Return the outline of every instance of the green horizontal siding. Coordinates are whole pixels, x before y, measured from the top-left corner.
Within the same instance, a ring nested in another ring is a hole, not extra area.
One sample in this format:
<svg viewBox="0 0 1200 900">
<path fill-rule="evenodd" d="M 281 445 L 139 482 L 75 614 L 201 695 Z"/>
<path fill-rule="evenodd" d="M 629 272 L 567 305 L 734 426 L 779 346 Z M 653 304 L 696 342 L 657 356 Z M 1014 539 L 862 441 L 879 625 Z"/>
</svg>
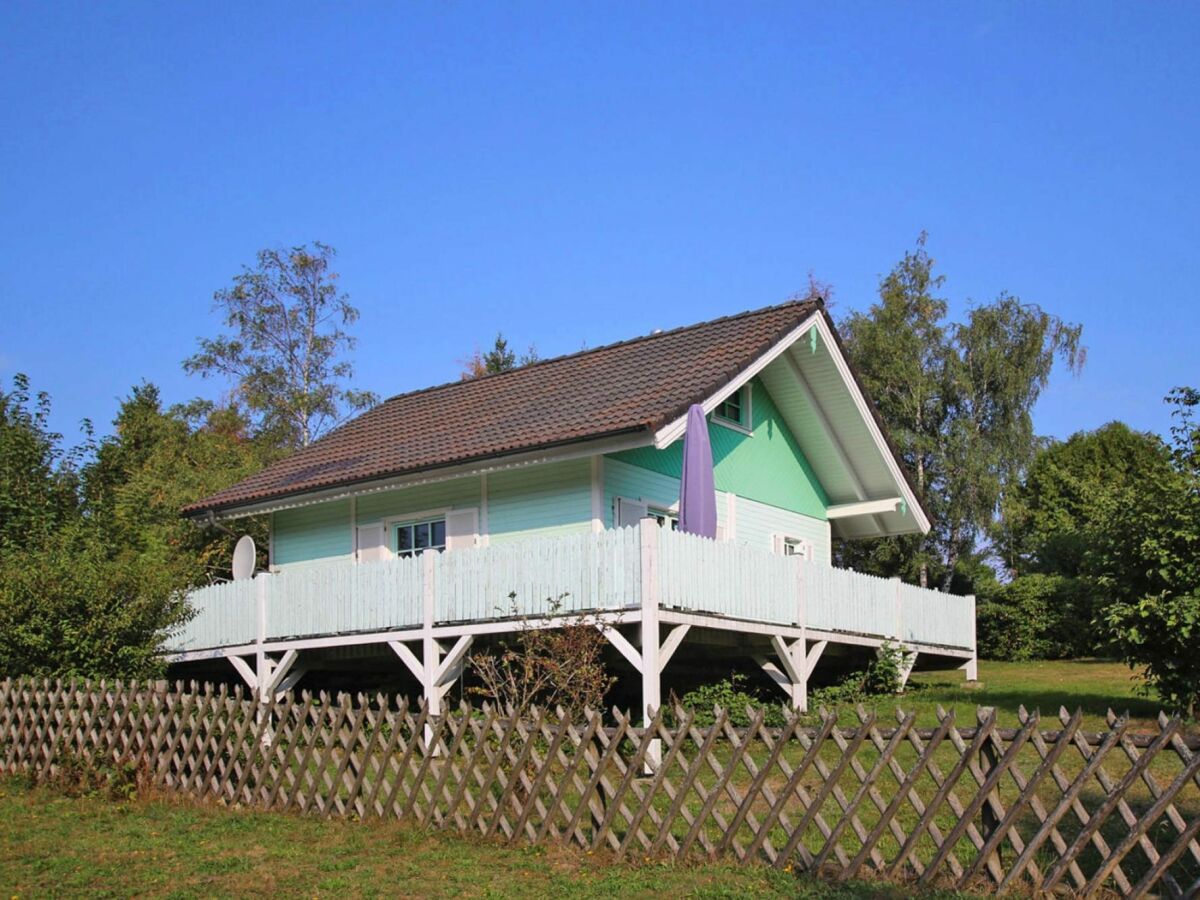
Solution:
<svg viewBox="0 0 1200 900">
<path fill-rule="evenodd" d="M 819 519 L 825 519 L 828 499 L 794 437 L 790 432 L 769 393 L 757 378 L 751 381 L 752 399 L 752 435 L 710 422 L 709 430 L 714 462 L 715 489 Z M 663 450 L 645 447 L 619 452 L 608 458 L 677 479 L 681 476 L 683 442 L 681 438 Z"/>
<path fill-rule="evenodd" d="M 339 500 L 276 512 L 273 516 L 273 564 L 284 565 L 348 556 L 352 551 L 352 535 L 350 521 L 350 500 Z"/>
<path fill-rule="evenodd" d="M 527 537 L 586 532 L 591 528 L 591 489 L 590 460 L 586 459 L 549 463 L 489 474 L 488 479 L 488 529 L 491 543 L 495 543 Z"/>
</svg>

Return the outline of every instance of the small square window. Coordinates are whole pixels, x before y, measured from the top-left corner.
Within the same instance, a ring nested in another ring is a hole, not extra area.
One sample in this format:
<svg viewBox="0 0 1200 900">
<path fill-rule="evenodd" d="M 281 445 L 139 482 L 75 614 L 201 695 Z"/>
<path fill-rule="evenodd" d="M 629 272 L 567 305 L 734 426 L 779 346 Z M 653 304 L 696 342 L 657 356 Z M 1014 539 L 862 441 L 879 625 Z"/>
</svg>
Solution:
<svg viewBox="0 0 1200 900">
<path fill-rule="evenodd" d="M 782 544 L 782 548 L 784 556 L 797 556 L 809 561 L 813 560 L 812 544 L 804 539 L 784 537 Z"/>
<path fill-rule="evenodd" d="M 720 403 L 713 412 L 714 419 L 722 424 L 731 425 L 746 430 L 750 429 L 749 386 L 744 385 Z"/>
<path fill-rule="evenodd" d="M 655 520 L 660 527 L 669 527 L 670 530 L 677 531 L 679 526 L 678 519 L 678 514 L 665 510 L 654 509 L 652 508 L 648 510 L 647 515 Z"/>
</svg>

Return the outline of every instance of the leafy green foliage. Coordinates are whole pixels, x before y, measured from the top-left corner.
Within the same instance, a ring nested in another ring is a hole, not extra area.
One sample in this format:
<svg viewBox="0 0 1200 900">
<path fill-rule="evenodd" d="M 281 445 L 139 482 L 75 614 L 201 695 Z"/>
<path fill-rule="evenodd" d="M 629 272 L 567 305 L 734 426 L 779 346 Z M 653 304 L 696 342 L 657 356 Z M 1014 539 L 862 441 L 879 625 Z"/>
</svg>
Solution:
<svg viewBox="0 0 1200 900">
<path fill-rule="evenodd" d="M 1081 328 L 1007 294 L 971 310 L 964 323 L 947 322 L 947 302 L 938 295 L 944 279 L 933 274 L 934 261 L 926 254 L 924 234 L 917 245 L 880 284 L 880 300 L 865 313 L 853 313 L 842 324 L 847 351 L 867 389 L 875 401 L 915 481 L 916 494 L 931 514 L 934 526 L 929 535 L 845 543 L 839 549 L 840 561 L 857 569 L 950 589 L 961 563 L 971 557 L 994 527 L 1001 496 L 1031 461 L 1037 448 L 1031 413 L 1058 360 L 1077 371 L 1084 359 Z"/>
<path fill-rule="evenodd" d="M 269 249 L 258 252 L 256 269 L 244 268 L 230 287 L 216 292 L 213 299 L 231 333 L 200 340 L 200 351 L 185 361 L 185 370 L 205 377 L 222 376 L 232 381 L 236 400 L 252 414 L 256 430 L 273 436 L 273 444 L 295 448 L 307 445 L 352 412 L 370 407 L 378 400 L 371 392 L 352 390 L 346 384 L 353 375 L 353 366 L 343 355 L 355 346 L 355 339 L 344 330 L 358 319 L 358 311 L 336 287 L 337 274 L 329 269 L 336 252 L 333 248 L 316 241 L 312 249 L 303 245 L 286 251 Z"/>
<path fill-rule="evenodd" d="M 228 575 L 235 535 L 215 529 L 206 529 L 180 518 L 179 509 L 255 473 L 281 454 L 266 440 L 250 436 L 248 422 L 234 409 L 213 409 L 198 419 L 182 409 L 163 410 L 156 386 L 145 384 L 135 387 L 121 407 L 114 422 L 114 434 L 100 443 L 93 459 L 82 471 L 83 501 L 90 519 L 114 546 L 155 561 L 156 565 L 173 572 L 174 582 L 183 588 Z M 267 521 L 261 518 L 238 522 L 263 548 L 267 543 Z"/>
<path fill-rule="evenodd" d="M 0 390 L 0 551 L 25 547 L 77 516 L 76 489 L 79 452 L 63 451 L 62 436 L 49 430 L 50 398 L 44 392 L 32 397 L 28 378 L 21 373 L 14 377 L 11 391 Z"/>
<path fill-rule="evenodd" d="M 1107 648 L 1107 634 L 1090 626 L 1095 612 L 1094 590 L 1085 579 L 1035 573 L 1019 577 L 983 595 L 977 609 L 977 634 L 979 654 L 987 659 L 1018 660 L 1075 658 L 1094 655 Z"/>
<path fill-rule="evenodd" d="M 146 678 L 159 672 L 162 664 L 156 655 L 163 636 L 187 615 L 185 600 L 168 571 L 156 565 L 155 560 L 132 553 L 113 553 L 101 532 L 82 518 L 47 536 L 37 546 L 0 556 L 0 675 L 115 675 Z"/>
<path fill-rule="evenodd" d="M 1143 677 L 1148 685 L 1168 707 L 1195 718 L 1200 707 L 1200 639 L 1200 596 L 1165 594 L 1112 603 L 1105 611 L 1104 620 L 1115 636 L 1123 660 L 1133 667 L 1145 666 Z"/>
<path fill-rule="evenodd" d="M 1194 422 L 1194 409 L 1200 402 L 1200 392 L 1179 388 L 1166 398 L 1176 406 L 1170 471 L 1155 473 L 1136 487 L 1100 492 L 1094 500 L 1100 513 L 1089 534 L 1086 564 L 1112 601 L 1101 616 L 1122 658 L 1133 667 L 1143 667 L 1147 686 L 1174 708 L 1195 716 L 1200 702 L 1200 655 L 1197 651 L 1200 617 L 1200 430 Z"/>
<path fill-rule="evenodd" d="M 45 429 L 51 401 L 42 394 L 30 410 L 27 379 L 18 378 L 4 400 L 0 442 L 14 452 L 4 454 L 4 476 L 0 483 L 0 532 L 6 536 L 0 543 L 0 675 L 63 675 L 148 677 L 163 668 L 157 652 L 164 636 L 188 616 L 184 590 L 227 573 L 234 537 L 215 530 L 203 530 L 179 517 L 179 508 L 258 470 L 276 451 L 247 437 L 247 424 L 232 410 L 215 410 L 198 423 L 179 410 L 163 411 L 154 385 L 139 385 L 120 407 L 113 435 L 83 449 L 64 449 L 61 436 Z M 250 522 L 251 531 L 264 538 L 265 522 Z M 82 462 L 89 448 L 93 458 Z"/>
<path fill-rule="evenodd" d="M 746 675 L 734 671 L 727 678 L 704 684 L 686 693 L 676 701 L 680 706 L 695 713 L 695 720 L 698 725 L 709 726 L 715 723 L 714 709 L 719 708 L 727 712 L 729 721 L 738 728 L 751 725 L 751 711 L 763 710 L 765 724 L 770 727 L 781 727 L 786 721 L 786 713 L 782 704 L 766 703 L 758 693 L 748 688 Z"/>
<path fill-rule="evenodd" d="M 1103 525 L 1108 512 L 1098 500 L 1113 490 L 1138 494 L 1157 479 L 1171 476 L 1171 453 L 1161 439 L 1153 434 L 1137 432 L 1120 422 L 1113 422 L 1093 431 L 1079 432 L 1063 442 L 1052 442 L 1041 448 L 1019 482 L 1011 487 L 1004 498 L 997 538 L 1006 567 L 1015 574 L 1037 572 L 1074 578 L 1089 575 L 1086 561 L 1090 532 Z"/>
</svg>

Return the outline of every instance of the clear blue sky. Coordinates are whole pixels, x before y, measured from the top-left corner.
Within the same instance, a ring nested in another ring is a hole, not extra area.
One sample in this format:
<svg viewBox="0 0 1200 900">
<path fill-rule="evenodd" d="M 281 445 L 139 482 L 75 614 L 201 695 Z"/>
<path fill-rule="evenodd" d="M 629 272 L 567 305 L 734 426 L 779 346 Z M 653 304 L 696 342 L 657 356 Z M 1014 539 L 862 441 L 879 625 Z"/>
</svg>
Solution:
<svg viewBox="0 0 1200 900">
<path fill-rule="evenodd" d="M 55 426 L 70 433 L 84 415 L 106 428 L 121 395 L 143 378 L 160 384 L 169 402 L 215 391 L 179 368 L 200 335 L 216 331 L 210 296 L 262 247 L 319 239 L 338 247 L 342 285 L 361 309 L 358 385 L 387 395 L 456 377 L 458 360 L 502 330 L 519 346 L 534 341 L 543 357 L 779 301 L 805 286 L 809 271 L 835 287 L 838 313 L 868 305 L 883 274 L 926 229 L 956 313 L 1005 289 L 1083 325 L 1091 360 L 1080 379 L 1060 374 L 1036 413 L 1040 431 L 1060 436 L 1116 418 L 1161 432 L 1168 422 L 1160 397 L 1175 384 L 1200 384 L 1196 288 L 1200 281 L 1200 6 L 1193 4 L 952 4 L 666 4 L 51 4 L 0 4 L 0 377 L 22 370 L 55 398 Z"/>
</svg>

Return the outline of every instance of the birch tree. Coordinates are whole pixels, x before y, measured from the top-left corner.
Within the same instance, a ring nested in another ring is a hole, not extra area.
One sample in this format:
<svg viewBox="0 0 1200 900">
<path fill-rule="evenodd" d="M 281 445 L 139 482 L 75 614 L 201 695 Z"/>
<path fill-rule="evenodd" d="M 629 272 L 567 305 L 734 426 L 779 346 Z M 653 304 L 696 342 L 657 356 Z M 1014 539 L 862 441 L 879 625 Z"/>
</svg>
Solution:
<svg viewBox="0 0 1200 900">
<path fill-rule="evenodd" d="M 948 303 L 939 294 L 944 283 L 926 250 L 924 233 L 915 246 L 880 283 L 879 301 L 864 313 L 854 313 L 841 324 L 848 353 L 878 407 L 915 482 L 916 493 L 931 514 L 933 529 L 929 535 L 842 546 L 841 560 L 868 571 L 904 577 L 919 584 L 949 590 L 959 564 L 980 551 L 995 526 L 1002 496 L 1033 458 L 1039 444 L 1033 428 L 1032 411 L 1058 361 L 1076 373 L 1084 363 L 1082 328 L 1008 294 L 972 309 L 961 323 L 947 321 Z"/>
<path fill-rule="evenodd" d="M 352 390 L 348 385 L 354 370 L 347 356 L 357 342 L 346 330 L 358 320 L 358 310 L 350 304 L 348 295 L 338 290 L 336 273 L 330 269 L 336 250 L 316 241 L 311 249 L 306 245 L 284 250 L 268 249 L 258 252 L 256 268 L 244 267 L 231 286 L 214 293 L 214 308 L 221 313 L 229 333 L 199 340 L 199 351 L 184 362 L 185 371 L 205 377 L 225 377 L 231 381 L 234 404 L 250 413 L 258 432 L 273 435 L 279 446 L 302 448 L 355 412 L 372 406 L 378 399 L 370 392 Z"/>
</svg>

